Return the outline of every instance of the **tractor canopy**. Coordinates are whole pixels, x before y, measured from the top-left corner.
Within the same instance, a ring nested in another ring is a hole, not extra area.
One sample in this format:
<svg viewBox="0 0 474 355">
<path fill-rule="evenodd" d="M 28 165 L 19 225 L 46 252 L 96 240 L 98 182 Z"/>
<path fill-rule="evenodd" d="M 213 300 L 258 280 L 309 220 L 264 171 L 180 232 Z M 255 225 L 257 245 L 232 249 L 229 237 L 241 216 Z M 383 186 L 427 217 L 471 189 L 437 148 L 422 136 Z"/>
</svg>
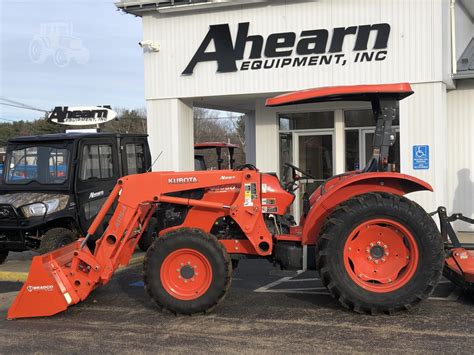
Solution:
<svg viewBox="0 0 474 355">
<path fill-rule="evenodd" d="M 368 101 L 372 102 L 378 99 L 390 99 L 399 101 L 414 93 L 409 83 L 397 83 L 395 84 L 365 85 L 346 86 L 324 87 L 297 91 L 284 94 L 271 98 L 267 99 L 266 104 L 267 107 L 275 107 L 287 105 L 304 104 L 337 101 Z"/>
</svg>

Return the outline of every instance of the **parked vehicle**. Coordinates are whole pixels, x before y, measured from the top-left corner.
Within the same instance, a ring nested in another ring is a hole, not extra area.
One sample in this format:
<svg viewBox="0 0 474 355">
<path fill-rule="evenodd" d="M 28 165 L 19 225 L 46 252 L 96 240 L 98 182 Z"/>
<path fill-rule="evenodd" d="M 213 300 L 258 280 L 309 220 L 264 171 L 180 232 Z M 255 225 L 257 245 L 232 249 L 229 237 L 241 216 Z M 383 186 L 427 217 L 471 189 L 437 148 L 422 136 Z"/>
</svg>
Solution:
<svg viewBox="0 0 474 355">
<path fill-rule="evenodd" d="M 9 251 L 21 251 L 31 249 L 43 254 L 74 241 L 87 230 L 118 179 L 125 175 L 143 173 L 149 169 L 151 161 L 146 135 L 123 135 L 108 133 L 70 133 L 14 138 L 9 140 L 6 150 L 3 181 L 0 185 L 0 263 L 6 259 Z M 107 226 L 105 220 L 102 227 Z"/>
</svg>

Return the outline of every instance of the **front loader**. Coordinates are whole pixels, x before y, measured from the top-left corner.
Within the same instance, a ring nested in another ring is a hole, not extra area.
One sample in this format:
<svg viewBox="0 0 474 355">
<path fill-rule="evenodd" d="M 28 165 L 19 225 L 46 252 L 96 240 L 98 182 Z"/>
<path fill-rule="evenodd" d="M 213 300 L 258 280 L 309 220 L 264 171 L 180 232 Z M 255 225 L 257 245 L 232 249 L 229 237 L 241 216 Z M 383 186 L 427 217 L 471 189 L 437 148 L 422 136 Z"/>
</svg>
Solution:
<svg viewBox="0 0 474 355">
<path fill-rule="evenodd" d="M 332 101 L 367 101 L 371 103 L 376 123 L 373 157 L 364 169 L 335 176 L 327 180 L 305 199 L 300 224 L 296 225 L 288 212 L 295 198 L 294 191 L 307 173 L 290 163 L 293 179 L 283 185 L 274 173 L 260 173 L 253 165 L 244 165 L 232 170 L 177 172 L 158 172 L 127 176 L 120 179 L 84 237 L 77 242 L 33 259 L 29 277 L 8 312 L 8 319 L 53 315 L 86 299 L 95 288 L 108 282 L 117 268 L 128 263 L 139 239 L 156 209 L 166 206 L 182 206 L 179 222 L 160 231 L 158 238 L 147 251 L 144 264 L 145 289 L 158 306 L 178 314 L 207 313 L 223 300 L 230 287 L 233 261 L 247 257 L 262 257 L 287 269 L 317 268 L 322 282 L 341 305 L 360 313 L 393 313 L 412 308 L 429 296 L 441 277 L 445 257 L 442 238 L 433 220 L 420 206 L 403 196 L 407 193 L 432 189 L 430 185 L 414 177 L 389 171 L 388 151 L 395 138 L 391 125 L 398 115 L 397 102 L 413 93 L 409 84 L 389 84 L 322 88 L 287 94 L 266 101 L 268 106 L 274 106 Z M 107 227 L 100 236 L 96 232 L 107 214 L 112 214 Z"/>
</svg>

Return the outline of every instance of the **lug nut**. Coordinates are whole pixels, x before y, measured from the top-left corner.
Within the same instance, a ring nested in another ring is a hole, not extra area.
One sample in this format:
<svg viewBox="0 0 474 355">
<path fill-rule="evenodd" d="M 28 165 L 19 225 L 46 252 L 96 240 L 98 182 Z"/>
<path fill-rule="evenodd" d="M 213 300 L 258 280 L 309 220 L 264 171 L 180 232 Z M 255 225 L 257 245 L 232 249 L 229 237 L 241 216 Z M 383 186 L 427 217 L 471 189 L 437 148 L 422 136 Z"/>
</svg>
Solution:
<svg viewBox="0 0 474 355">
<path fill-rule="evenodd" d="M 379 241 L 377 241 L 377 245 L 381 246 L 379 245 L 383 244 Z"/>
<path fill-rule="evenodd" d="M 374 263 L 377 264 L 380 262 L 378 260 L 374 260 Z"/>
<path fill-rule="evenodd" d="M 370 256 L 368 256 L 368 260 L 371 261 L 372 259 L 372 257 Z"/>
<path fill-rule="evenodd" d="M 375 244 L 371 242 L 369 245 L 371 246 L 369 247 L 373 247 L 374 245 Z"/>
<path fill-rule="evenodd" d="M 386 259 L 383 257 L 381 259 L 382 262 L 385 262 Z"/>
</svg>

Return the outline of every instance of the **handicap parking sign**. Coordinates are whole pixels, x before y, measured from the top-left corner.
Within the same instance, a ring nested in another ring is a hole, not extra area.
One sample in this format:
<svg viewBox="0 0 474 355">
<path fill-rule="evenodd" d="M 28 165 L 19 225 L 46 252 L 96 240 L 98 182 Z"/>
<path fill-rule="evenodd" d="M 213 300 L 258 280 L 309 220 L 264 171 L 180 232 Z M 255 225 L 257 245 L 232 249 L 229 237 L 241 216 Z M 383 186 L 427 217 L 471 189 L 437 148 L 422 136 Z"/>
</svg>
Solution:
<svg viewBox="0 0 474 355">
<path fill-rule="evenodd" d="M 427 145 L 414 145 L 413 148 L 413 169 L 429 169 L 429 146 Z"/>
</svg>

